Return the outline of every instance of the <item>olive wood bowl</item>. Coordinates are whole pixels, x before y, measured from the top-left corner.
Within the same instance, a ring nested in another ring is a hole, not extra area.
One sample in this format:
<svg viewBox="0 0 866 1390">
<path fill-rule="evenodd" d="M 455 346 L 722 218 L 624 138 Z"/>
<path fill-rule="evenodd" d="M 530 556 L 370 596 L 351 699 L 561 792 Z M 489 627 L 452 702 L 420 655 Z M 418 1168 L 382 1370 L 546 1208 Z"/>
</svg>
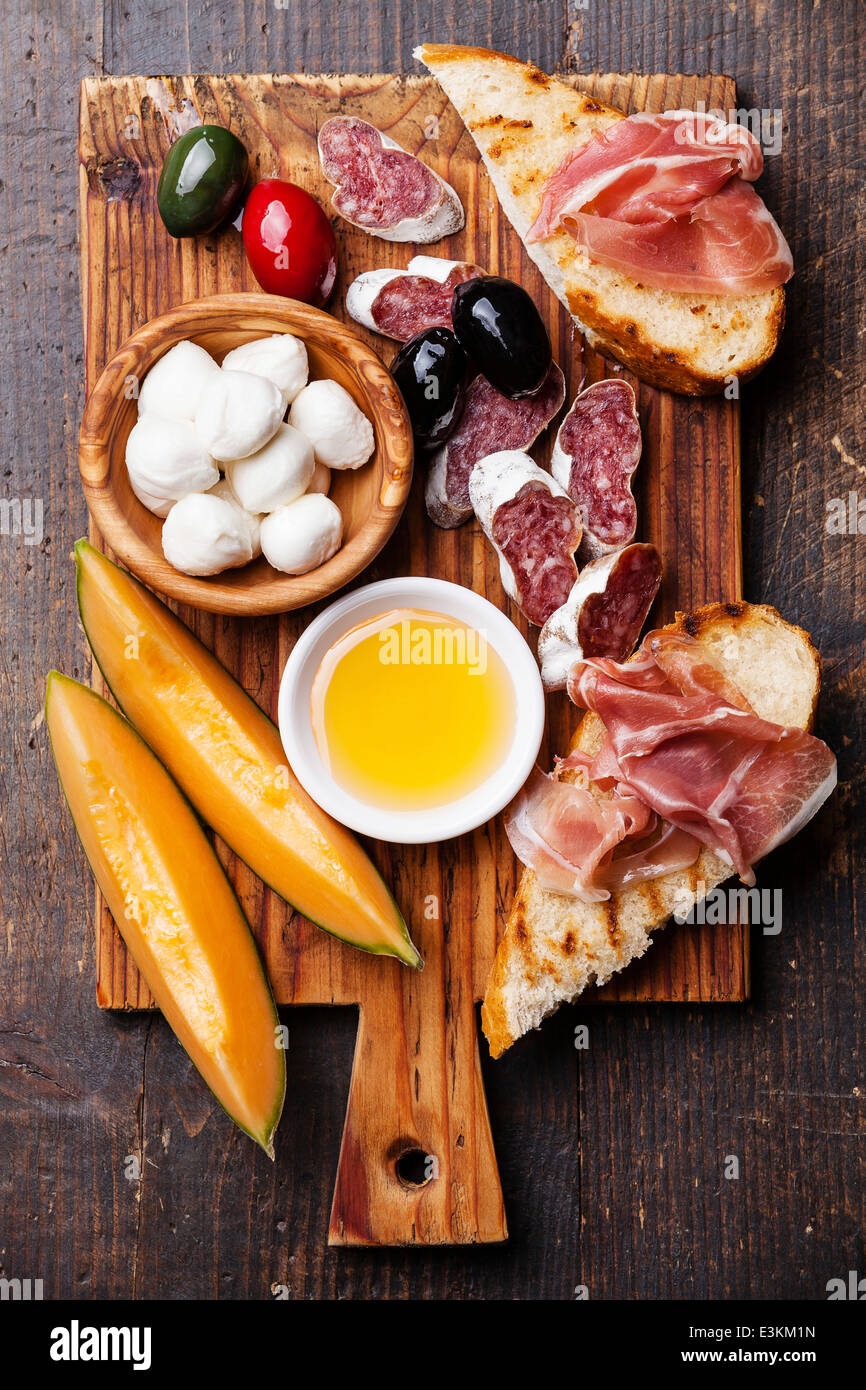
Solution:
<svg viewBox="0 0 866 1390">
<path fill-rule="evenodd" d="M 124 342 L 103 370 L 86 404 L 79 437 L 79 466 L 88 508 L 97 529 L 116 556 L 139 578 L 168 597 L 211 612 L 254 616 L 296 609 L 334 594 L 370 564 L 392 534 L 407 502 L 413 470 L 412 432 L 402 398 L 381 358 L 351 328 L 325 312 L 294 300 L 258 293 L 214 295 L 184 303 L 147 323 Z M 311 379 L 330 377 L 347 390 L 374 425 L 375 452 L 358 471 L 332 471 L 331 493 L 343 516 L 343 545 L 331 559 L 303 576 L 290 576 L 273 569 L 262 556 L 248 565 L 208 578 L 187 577 L 164 559 L 161 543 L 162 519 L 145 509 L 131 489 L 125 463 L 126 441 L 137 418 L 137 389 L 151 366 L 178 341 L 190 339 L 207 350 L 218 362 L 238 344 L 277 332 L 289 332 L 302 339 L 307 347 Z"/>
</svg>

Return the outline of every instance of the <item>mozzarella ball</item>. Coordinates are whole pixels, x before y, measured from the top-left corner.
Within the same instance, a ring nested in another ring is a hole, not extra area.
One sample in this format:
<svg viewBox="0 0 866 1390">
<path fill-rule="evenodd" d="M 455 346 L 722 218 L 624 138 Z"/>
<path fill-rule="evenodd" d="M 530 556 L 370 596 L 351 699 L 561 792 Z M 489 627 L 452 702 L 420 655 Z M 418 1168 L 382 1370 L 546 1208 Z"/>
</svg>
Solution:
<svg viewBox="0 0 866 1390">
<path fill-rule="evenodd" d="M 223 360 L 223 368 L 247 372 L 267 378 L 274 383 L 281 392 L 284 412 L 307 382 L 309 373 L 307 351 L 303 341 L 287 333 L 250 341 L 230 351 Z"/>
<path fill-rule="evenodd" d="M 153 365 L 146 375 L 140 389 L 138 400 L 139 416 L 150 413 L 173 419 L 193 422 L 205 384 L 219 371 L 218 365 L 204 349 L 191 341 L 181 341 Z"/>
<path fill-rule="evenodd" d="M 333 501 L 321 494 L 306 494 L 293 502 L 279 508 L 263 519 L 261 527 L 262 549 L 266 559 L 276 569 L 292 575 L 303 574 L 321 565 L 339 550 L 342 537 L 342 518 L 339 509 Z"/>
<path fill-rule="evenodd" d="M 298 395 L 292 405 L 289 418 L 291 424 L 301 431 L 313 444 L 316 460 L 331 468 L 344 469 L 357 469 L 368 460 L 374 449 L 374 434 L 372 425 L 346 390 L 335 381 L 322 379 L 311 382 Z"/>
<path fill-rule="evenodd" d="M 140 417 L 130 433 L 126 447 L 126 463 L 130 483 L 135 494 L 144 505 L 158 516 L 165 517 L 176 501 L 191 493 L 207 491 L 219 478 L 219 472 L 213 459 L 203 446 L 190 421 L 172 420 L 156 415 L 147 414 Z"/>
<path fill-rule="evenodd" d="M 189 495 L 176 503 L 169 513 L 162 530 L 163 552 L 169 563 L 182 572 L 194 576 L 210 576 L 229 568 L 238 567 L 249 563 L 253 556 L 249 527 L 241 511 L 229 501 L 220 497 L 201 493 Z"/>
<path fill-rule="evenodd" d="M 281 422 L 284 411 L 280 392 L 273 382 L 252 373 L 222 369 L 207 381 L 199 402 L 195 420 L 196 431 L 213 458 L 223 462 L 244 458 L 262 448 L 276 432 Z"/>
<path fill-rule="evenodd" d="M 249 532 L 253 560 L 261 554 L 260 529 L 261 516 L 244 509 L 234 492 L 228 479 L 224 477 L 208 491 L 207 495 L 220 497 L 234 507 L 243 518 Z"/>
<path fill-rule="evenodd" d="M 331 483 L 331 471 L 326 465 L 317 462 L 311 479 L 307 487 L 307 493 L 320 493 L 324 495 L 328 495 Z"/>
<path fill-rule="evenodd" d="M 251 512 L 269 512 L 300 497 L 307 489 L 316 467 L 312 445 L 302 434 L 290 425 L 281 424 L 273 438 L 261 449 L 249 457 L 226 464 L 226 472 L 232 488 L 242 506 Z"/>
</svg>

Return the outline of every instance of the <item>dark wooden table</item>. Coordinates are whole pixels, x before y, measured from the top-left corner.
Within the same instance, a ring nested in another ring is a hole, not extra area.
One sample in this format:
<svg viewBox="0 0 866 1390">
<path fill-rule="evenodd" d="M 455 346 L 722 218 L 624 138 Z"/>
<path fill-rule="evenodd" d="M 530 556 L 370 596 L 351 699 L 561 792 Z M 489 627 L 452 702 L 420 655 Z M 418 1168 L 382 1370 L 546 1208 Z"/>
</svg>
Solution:
<svg viewBox="0 0 866 1390">
<path fill-rule="evenodd" d="M 262 0 L 123 4 L 10 0 L 4 5 L 0 257 L 3 272 L 2 499 L 42 499 L 45 536 L 31 545 L 5 520 L 0 538 L 0 634 L 2 638 L 2 920 L 0 924 L 0 1276 L 44 1279 L 45 1297 L 308 1298 L 569 1298 L 584 1284 L 591 1298 L 823 1299 L 827 1280 L 866 1268 L 864 1245 L 863 931 L 866 535 L 827 533 L 828 503 L 857 493 L 866 522 L 863 374 L 856 319 L 864 291 L 862 200 L 866 12 L 858 0 L 737 0 L 733 3 L 488 0 L 472 3 Z M 749 1006 L 568 1009 L 485 1072 L 512 1238 L 505 1248 L 421 1252 L 328 1250 L 324 1241 L 354 1040 L 353 1010 L 291 1012 L 290 1088 L 274 1167 L 224 1120 L 159 1017 L 102 1015 L 95 1007 L 91 880 L 58 789 L 40 713 L 46 672 L 52 665 L 84 677 L 89 663 L 74 607 L 70 546 L 87 524 L 74 455 L 83 394 L 76 230 L 78 78 L 93 72 L 415 70 L 410 50 L 422 37 L 500 47 L 553 69 L 728 72 L 737 79 L 741 106 L 782 109 L 782 153 L 768 161 L 762 188 L 792 243 L 796 266 L 783 345 L 769 369 L 745 393 L 743 416 L 745 595 L 774 605 L 812 631 L 826 662 L 819 730 L 840 754 L 840 790 L 808 834 L 773 856 L 760 882 L 784 890 L 781 934 L 754 937 L 754 996 Z M 590 1024 L 589 1053 L 573 1050 L 575 1022 Z M 724 1177 L 729 1155 L 739 1159 L 739 1179 Z"/>
</svg>

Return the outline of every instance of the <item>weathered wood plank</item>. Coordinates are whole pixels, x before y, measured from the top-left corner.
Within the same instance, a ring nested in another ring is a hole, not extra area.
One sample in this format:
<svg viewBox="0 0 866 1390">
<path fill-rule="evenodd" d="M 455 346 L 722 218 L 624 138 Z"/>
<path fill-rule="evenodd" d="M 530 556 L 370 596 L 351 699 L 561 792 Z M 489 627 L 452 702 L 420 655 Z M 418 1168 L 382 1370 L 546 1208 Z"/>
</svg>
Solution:
<svg viewBox="0 0 866 1390">
<path fill-rule="evenodd" d="M 515 878 L 515 862 L 498 823 L 458 840 L 434 847 L 372 847 L 388 883 L 393 886 L 427 966 L 420 976 L 349 950 L 259 891 L 246 868 L 229 861 L 258 936 L 279 1003 L 359 1002 L 361 1019 L 330 1227 L 333 1244 L 465 1243 L 502 1240 L 506 1227 L 478 1059 L 472 998 L 482 994 Z M 411 151 L 421 150 L 464 198 L 468 227 L 440 250 L 522 281 L 542 307 L 569 378 L 569 395 L 612 369 L 585 348 L 503 217 L 472 140 L 431 78 L 286 77 L 85 80 L 81 93 L 82 239 L 88 390 L 106 359 L 139 321 L 204 292 L 245 287 L 251 278 L 235 231 L 173 244 L 155 214 L 154 191 L 179 111 L 230 124 L 248 146 L 255 172 L 290 175 L 327 201 L 330 194 L 317 166 L 316 129 L 334 110 L 363 115 Z M 641 475 L 642 535 L 658 543 L 667 572 L 660 618 L 713 598 L 740 597 L 738 408 L 725 398 L 695 404 L 640 387 L 640 404 L 648 429 Z M 742 999 L 746 994 L 748 941 L 742 925 L 671 931 L 634 976 L 613 984 L 606 997 Z M 419 476 L 403 523 L 384 554 L 361 579 L 412 571 L 456 579 L 509 609 L 531 642 L 535 637 L 502 592 L 497 561 L 477 525 L 442 533 L 428 524 Z M 189 613 L 188 618 L 235 674 L 268 668 L 267 706 L 273 714 L 282 660 L 310 618 L 306 609 L 257 626 L 255 646 L 248 641 L 248 624 Z M 701 98 L 710 108 L 733 102 L 734 85 L 725 79 L 597 77 L 579 79 L 586 89 L 627 109 L 672 107 Z M 146 1001 L 144 990 L 104 904 L 99 902 L 99 1002 L 126 1008 Z M 345 285 L 361 269 L 406 262 L 411 248 L 381 245 L 347 224 L 338 224 L 341 272 L 330 307 L 342 316 Z M 575 718 L 566 699 L 560 699 L 551 722 L 551 748 L 567 747 Z M 418 1153 L 428 1180 L 414 1187 L 399 1178 L 399 1154 Z M 394 346 L 367 336 L 388 355 Z"/>
<path fill-rule="evenodd" d="M 484 6 L 417 5 L 321 0 L 283 10 L 265 0 L 215 10 L 183 0 L 167 19 L 152 6 L 110 7 L 77 0 L 50 9 L 8 0 L 0 49 L 7 119 L 0 126 L 0 245 L 5 276 L 4 493 L 45 498 L 47 541 L 38 548 L 3 543 L 0 661 L 2 665 L 3 1001 L 0 1007 L 0 1274 L 44 1275 L 50 1296 L 267 1297 L 278 1282 L 294 1297 L 567 1298 L 585 1281 L 593 1297 L 824 1298 L 826 1279 L 863 1264 L 862 1100 L 864 784 L 863 615 L 866 552 L 859 537 L 823 533 L 825 502 L 863 485 L 836 446 L 862 465 L 863 409 L 856 376 L 862 357 L 852 305 L 863 286 L 862 242 L 853 219 L 864 150 L 862 5 L 779 0 L 694 5 L 648 0 L 584 9 L 555 0 L 493 0 Z M 422 37 L 486 44 L 573 70 L 713 69 L 736 74 L 742 103 L 783 108 L 783 153 L 768 162 L 762 185 L 793 246 L 798 273 L 788 291 L 788 327 L 775 363 L 743 396 L 745 594 L 778 604 L 812 630 L 826 655 L 820 730 L 842 753 L 840 792 L 812 834 L 771 861 L 788 908 L 781 938 L 756 938 L 754 1003 L 744 1010 L 644 1007 L 563 1012 L 484 1074 L 511 1228 L 509 1246 L 480 1252 L 327 1251 L 313 1238 L 326 1224 L 357 1023 L 350 1010 L 292 1010 L 292 1079 L 273 1183 L 237 1148 L 228 1122 L 196 1109 L 201 1086 L 158 1018 L 106 1016 L 94 1010 L 90 878 L 59 796 L 44 736 L 35 728 L 47 666 L 86 674 L 86 646 L 74 620 L 68 551 L 85 524 L 73 448 L 83 396 L 75 225 L 77 77 L 100 71 L 414 70 L 410 49 Z M 736 1146 L 745 1162 L 739 1184 L 720 1181 L 718 1151 Z M 123 1177 L 124 1155 L 143 1143 L 150 1158 L 140 1185 Z M 575 1055 L 571 1031 L 578 1020 L 591 1024 L 591 1052 Z M 60 1082 L 43 1100 L 37 1071 Z"/>
<path fill-rule="evenodd" d="M 522 280 L 541 304 L 569 379 L 569 393 L 612 370 L 584 345 L 505 220 L 468 134 L 435 82 L 427 78 L 200 78 L 174 80 L 102 79 L 85 82 L 81 97 L 82 257 L 87 333 L 87 381 L 90 388 L 105 360 L 140 321 L 200 292 L 250 287 L 251 277 L 234 231 L 188 243 L 172 243 L 153 212 L 155 187 L 169 139 L 173 108 L 195 110 L 202 119 L 229 121 L 247 143 L 258 173 L 287 172 L 327 200 L 314 143 L 317 126 L 335 109 L 365 115 L 411 150 L 421 150 L 461 193 L 468 209 L 467 229 L 441 250 Z M 639 479 L 641 535 L 658 543 L 667 571 L 657 612 L 660 620 L 707 600 L 737 598 L 741 591 L 738 407 L 734 400 L 687 401 L 638 388 L 646 439 Z M 441 875 L 449 882 L 448 922 L 472 924 L 474 989 L 481 996 L 515 876 L 514 861 L 499 825 L 434 851 L 376 848 L 387 879 L 412 885 L 405 903 L 416 931 L 424 931 L 416 907 L 438 891 Z M 603 997 L 614 999 L 737 999 L 748 993 L 747 932 L 737 925 L 670 931 L 639 967 L 608 987 Z M 379 969 L 314 931 L 264 894 L 253 917 L 279 1003 L 353 1002 Z M 404 525 L 365 579 L 392 573 L 436 573 L 479 587 L 496 603 L 505 604 L 494 557 L 476 526 L 447 534 L 429 526 L 423 509 L 423 479 L 418 478 Z M 708 107 L 732 105 L 735 89 L 726 79 L 605 77 L 576 79 L 578 85 L 627 109 L 668 107 L 703 100 Z M 113 1007 L 137 1007 L 149 1002 L 106 911 L 100 906 L 99 1003 Z M 341 275 L 330 307 L 341 315 L 344 286 L 361 268 L 406 262 L 410 250 L 378 243 L 341 223 Z M 279 669 L 309 614 L 291 614 L 258 630 L 252 669 L 268 670 L 268 685 L 259 689 L 273 713 Z M 244 664 L 245 626 L 188 615 L 206 637 L 218 628 L 220 655 L 238 674 Z M 550 748 L 567 747 L 575 719 L 565 697 L 551 702 Z M 238 888 L 248 906 L 256 889 L 247 870 L 237 866 Z M 534 640 L 513 604 L 510 614 Z M 272 661 L 278 631 L 282 658 Z M 394 348 L 368 335 L 385 354 Z"/>
</svg>

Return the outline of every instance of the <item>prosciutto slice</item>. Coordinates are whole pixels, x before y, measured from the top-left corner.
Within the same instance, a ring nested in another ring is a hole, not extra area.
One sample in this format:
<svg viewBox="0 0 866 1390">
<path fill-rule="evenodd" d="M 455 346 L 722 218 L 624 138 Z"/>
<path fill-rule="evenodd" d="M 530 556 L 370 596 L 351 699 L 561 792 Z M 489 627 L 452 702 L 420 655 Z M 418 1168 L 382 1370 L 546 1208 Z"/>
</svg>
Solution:
<svg viewBox="0 0 866 1390">
<path fill-rule="evenodd" d="M 695 112 L 674 111 L 658 114 L 638 113 L 605 129 L 567 157 L 545 186 L 540 212 L 527 237 L 529 243 L 549 237 L 558 227 L 565 227 L 592 258 L 652 287 L 685 292 L 726 294 L 755 293 L 784 284 L 793 272 L 793 260 L 783 234 L 752 185 L 763 169 L 761 147 L 748 130 Z"/>
<path fill-rule="evenodd" d="M 525 787 L 506 811 L 505 822 L 506 832 L 518 858 L 534 868 L 542 887 L 590 902 L 608 899 L 610 891 L 593 879 L 599 866 L 631 833 L 642 833 L 655 818 L 643 802 L 633 796 L 596 800 L 585 781 L 565 782 L 536 768 Z"/>
<path fill-rule="evenodd" d="M 763 156 L 759 143 L 745 127 L 727 124 L 692 111 L 674 110 L 658 114 L 638 113 L 595 134 L 587 143 L 570 153 L 545 185 L 540 213 L 529 233 L 529 241 L 548 237 L 568 216 L 587 208 L 598 216 L 635 224 L 650 223 L 687 214 L 698 201 L 718 191 L 735 172 L 753 183 L 763 170 Z"/>
<path fill-rule="evenodd" d="M 733 178 L 719 192 L 695 205 L 689 217 L 635 226 L 581 212 L 574 214 L 569 229 L 592 258 L 608 265 L 651 287 L 683 292 L 719 295 L 763 292 L 785 283 L 794 272 L 790 250 L 775 220 L 753 187 L 740 178 Z"/>
<path fill-rule="evenodd" d="M 726 859 L 748 885 L 754 883 L 753 865 L 796 833 L 816 813 L 836 785 L 836 759 L 825 743 L 800 729 L 783 727 L 759 718 L 738 689 L 709 660 L 698 642 L 679 633 L 658 631 L 647 635 L 634 662 L 619 663 L 606 659 L 585 661 L 572 669 L 567 688 L 574 703 L 598 713 L 607 732 L 591 774 L 611 776 L 660 816 Z"/>
<path fill-rule="evenodd" d="M 614 779 L 599 779 L 613 789 L 613 795 L 600 798 L 589 789 L 589 777 L 594 768 L 593 760 L 579 752 L 560 762 L 555 773 L 546 776 L 538 767 L 505 813 L 505 830 L 518 859 L 533 868 L 543 888 L 588 902 L 604 901 L 630 884 L 692 865 L 699 854 L 699 841 L 660 819 L 643 801 L 618 785 Z M 576 771 L 576 780 L 560 780 L 565 771 Z"/>
</svg>

